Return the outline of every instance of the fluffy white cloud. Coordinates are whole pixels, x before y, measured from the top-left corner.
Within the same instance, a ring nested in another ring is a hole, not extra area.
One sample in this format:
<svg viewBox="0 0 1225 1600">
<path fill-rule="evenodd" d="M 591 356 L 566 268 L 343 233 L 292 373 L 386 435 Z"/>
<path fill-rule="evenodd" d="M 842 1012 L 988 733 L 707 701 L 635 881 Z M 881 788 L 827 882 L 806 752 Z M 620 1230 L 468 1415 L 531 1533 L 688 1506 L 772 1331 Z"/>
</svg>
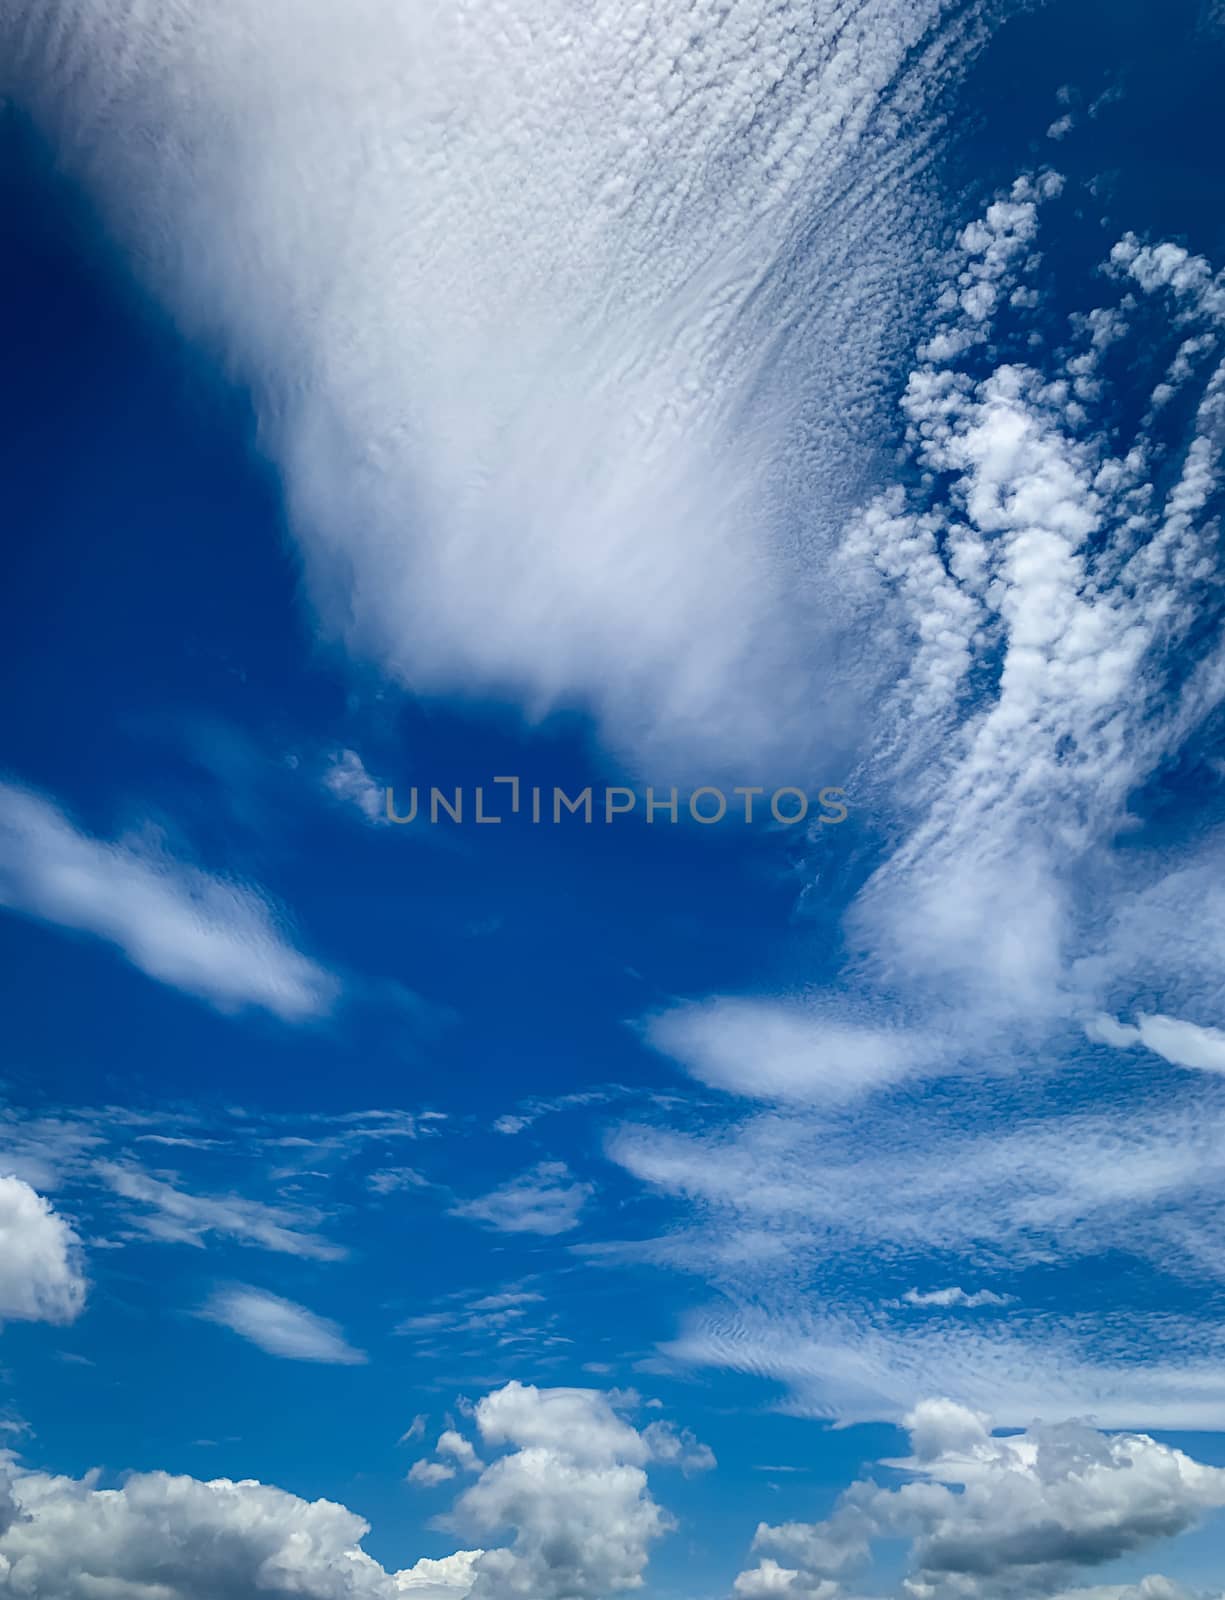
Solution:
<svg viewBox="0 0 1225 1600">
<path fill-rule="evenodd" d="M 587 1600 L 640 1587 L 651 1544 L 671 1528 L 671 1519 L 651 1498 L 645 1468 L 652 1463 L 678 1467 L 686 1474 L 714 1467 L 714 1454 L 689 1432 L 658 1421 L 638 1430 L 618 1408 L 637 1404 L 637 1397 L 575 1388 L 542 1389 L 513 1382 L 480 1400 L 473 1415 L 485 1455 L 506 1451 L 486 1466 L 469 1440 L 452 1427 L 442 1432 L 436 1448 L 439 1461 L 417 1463 L 409 1477 L 418 1484 L 432 1486 L 454 1477 L 452 1464 L 481 1476 L 457 1498 L 453 1510 L 437 1523 L 488 1543 L 513 1530 L 513 1542 L 463 1557 L 472 1600 Z"/>
<path fill-rule="evenodd" d="M 542 1162 L 515 1179 L 483 1196 L 456 1206 L 452 1214 L 478 1222 L 502 1232 L 535 1234 L 550 1236 L 568 1231 L 577 1225 L 582 1211 L 593 1190 L 592 1184 L 575 1180 L 564 1163 Z"/>
<path fill-rule="evenodd" d="M 506 1547 L 467 1549 L 390 1574 L 360 1548 L 369 1526 L 345 1507 L 323 1500 L 311 1502 L 255 1481 L 202 1481 L 155 1472 L 130 1475 L 119 1489 L 100 1489 L 96 1472 L 78 1481 L 27 1470 L 11 1456 L 0 1457 L 0 1594 L 32 1600 L 337 1600 L 393 1600 L 397 1594 L 432 1600 L 594 1600 L 639 1587 L 651 1544 L 672 1524 L 650 1495 L 643 1467 L 658 1455 L 655 1447 L 594 1390 L 538 1390 L 513 1383 L 478 1403 L 474 1421 L 489 1450 L 508 1448 L 459 1498 L 448 1521 L 494 1537 L 513 1535 Z M 439 1446 L 472 1470 L 480 1466 L 468 1440 L 448 1429 Z M 702 1449 L 685 1436 L 685 1450 Z"/>
<path fill-rule="evenodd" d="M 169 856 L 152 840 L 131 838 L 108 843 L 81 832 L 48 800 L 11 784 L 0 783 L 0 905 L 61 927 L 88 933 L 118 947 L 132 964 L 155 979 L 203 999 L 224 1011 L 257 1006 L 287 1021 L 301 1021 L 326 1011 L 338 990 L 335 979 L 291 946 L 265 899 L 253 889 L 212 876 Z"/>
<path fill-rule="evenodd" d="M 43 1197 L 22 1180 L 12 1175 L 0 1177 L 0 1320 L 22 1320 L 71 1323 L 81 1311 L 87 1294 L 82 1267 L 80 1242 L 72 1228 Z"/>
<path fill-rule="evenodd" d="M 533 1600 L 585 1600 L 640 1587 L 651 1544 L 673 1525 L 649 1493 L 644 1466 L 652 1457 L 652 1443 L 614 1410 L 606 1397 L 595 1391 L 572 1389 L 541 1390 L 513 1382 L 477 1404 L 476 1423 L 486 1447 L 512 1446 L 512 1453 L 495 1460 L 458 1499 L 448 1523 L 483 1539 L 513 1527 L 515 1541 L 508 1547 L 486 1550 L 473 1566 L 472 1600 L 508 1600 L 517 1595 Z"/>
<path fill-rule="evenodd" d="M 211 1600 L 224 1594 L 226 1600 L 392 1600 L 401 1590 L 396 1579 L 359 1548 L 369 1525 L 344 1507 L 324 1500 L 311 1502 L 254 1481 L 202 1481 L 157 1472 L 131 1475 L 120 1489 L 98 1489 L 96 1474 L 79 1481 L 24 1470 L 10 1462 L 5 1473 L 14 1515 L 0 1536 L 0 1594 L 31 1600 Z M 406 1587 L 424 1600 L 435 1600 L 410 1571 Z M 462 1589 L 440 1587 L 442 1595 L 462 1594 Z"/>
<path fill-rule="evenodd" d="M 737 1583 L 741 1596 L 790 1595 L 797 1599 L 841 1592 L 827 1586 L 867 1567 L 875 1540 L 904 1537 L 911 1541 L 912 1575 L 904 1585 L 911 1600 L 1020 1600 L 1050 1596 L 1090 1570 L 1184 1531 L 1225 1502 L 1225 1470 L 1206 1466 L 1144 1435 L 1106 1435 L 1082 1423 L 1031 1426 L 1023 1433 L 1002 1438 L 992 1435 L 988 1418 L 947 1401 L 926 1401 L 908 1419 L 912 1455 L 886 1465 L 906 1472 L 910 1480 L 891 1490 L 863 1480 L 845 1492 L 830 1518 L 819 1524 L 760 1525 L 754 1549 L 775 1553 Z M 1177 1592 L 1155 1577 L 1136 1591 L 1152 1598 Z"/>
<path fill-rule="evenodd" d="M 828 544 L 836 526 L 827 513 L 868 458 L 849 419 L 870 406 L 937 225 L 916 198 L 937 142 L 920 109 L 953 83 L 1004 5 L 881 0 L 820 12 L 802 0 L 682 6 L 647 0 L 627 29 L 623 8 L 603 1 L 576 16 L 570 0 L 538 0 L 530 25 L 482 35 L 454 8 L 362 0 L 342 16 L 324 0 L 297 6 L 293 23 L 246 0 L 193 0 L 177 7 L 172 29 L 133 28 L 125 0 L 51 1 L 28 28 L 0 20 L 1 89 L 31 111 L 189 333 L 222 347 L 229 367 L 255 388 L 306 557 L 307 582 L 328 628 L 417 690 L 476 688 L 514 695 L 533 717 L 559 701 L 591 704 L 621 746 L 723 756 L 741 766 L 767 751 L 797 761 L 820 750 L 821 658 L 834 607 L 814 604 L 798 576 L 793 513 L 804 518 L 806 546 Z"/>
<path fill-rule="evenodd" d="M 474 1567 L 484 1552 L 478 1550 L 457 1552 L 442 1559 L 422 1558 L 411 1568 L 396 1574 L 396 1593 L 406 1592 L 415 1600 L 464 1600 L 471 1590 L 474 1580 Z M 1166 1600 L 1165 1596 L 1155 1596 L 1152 1600 Z"/>
<path fill-rule="evenodd" d="M 228 1328 L 272 1355 L 291 1359 L 334 1364 L 358 1364 L 366 1362 L 365 1355 L 348 1344 L 339 1326 L 296 1303 L 262 1290 L 241 1285 L 216 1291 L 200 1314 L 207 1319 Z"/>
</svg>

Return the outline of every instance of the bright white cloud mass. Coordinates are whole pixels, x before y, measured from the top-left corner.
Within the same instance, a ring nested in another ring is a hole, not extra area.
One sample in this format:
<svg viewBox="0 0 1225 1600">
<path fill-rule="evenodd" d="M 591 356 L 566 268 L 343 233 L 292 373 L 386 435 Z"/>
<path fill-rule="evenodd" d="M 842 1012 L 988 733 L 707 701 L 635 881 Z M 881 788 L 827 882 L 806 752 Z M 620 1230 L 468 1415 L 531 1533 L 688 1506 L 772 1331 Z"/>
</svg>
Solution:
<svg viewBox="0 0 1225 1600">
<path fill-rule="evenodd" d="M 151 1589 L 166 1600 L 204 1600 L 211 1596 L 383 1597 L 407 1592 L 428 1600 L 530 1596 L 583 1600 L 637 1589 L 651 1544 L 676 1527 L 648 1490 L 644 1468 L 656 1455 L 650 1436 L 619 1416 L 605 1397 L 591 1390 L 539 1390 L 513 1383 L 479 1401 L 472 1418 L 484 1449 L 503 1452 L 461 1491 L 442 1524 L 494 1542 L 389 1573 L 361 1549 L 369 1524 L 339 1504 L 305 1500 L 255 1481 L 199 1480 L 158 1473 L 132 1475 L 118 1490 L 30 1471 L 7 1458 L 0 1538 L 0 1593 L 73 1600 L 105 1594 L 117 1600 L 145 1600 Z M 735 1596 L 832 1600 L 856 1592 L 843 1586 L 871 1565 L 876 1542 L 901 1537 L 910 1543 L 907 1600 L 1006 1600 L 1053 1594 L 1127 1552 L 1146 1551 L 1192 1526 L 1225 1500 L 1225 1474 L 1142 1435 L 1106 1435 L 1082 1424 L 1031 1428 L 1021 1435 L 994 1437 L 985 1418 L 947 1401 L 927 1401 L 908 1418 L 912 1455 L 880 1465 L 904 1480 L 892 1489 L 867 1478 L 848 1487 L 824 1523 L 760 1524 L 752 1543 L 759 1560 L 734 1581 Z M 1155 1575 L 1136 1587 L 1143 1600 L 1175 1600 L 1180 1591 Z"/>
<path fill-rule="evenodd" d="M 907 1419 L 913 1454 L 896 1463 L 908 1480 L 891 1489 L 866 1479 L 846 1490 L 829 1520 L 815 1524 L 759 1525 L 753 1549 L 770 1553 L 736 1580 L 735 1593 L 745 1598 L 778 1595 L 834 1600 L 845 1592 L 840 1581 L 870 1563 L 874 1541 L 898 1536 L 910 1541 L 911 1576 L 906 1579 L 906 1595 L 925 1600 L 1020 1600 L 1026 1596 L 1054 1595 L 1121 1554 L 1143 1549 L 1185 1530 L 1210 1510 L 1225 1503 L 1225 1470 L 1205 1467 L 1143 1435 L 1104 1435 L 1081 1424 L 1031 1428 L 1019 1436 L 992 1437 L 987 1419 L 946 1401 L 927 1401 Z M 1145 1580 L 1158 1596 L 1162 1578 Z"/>
<path fill-rule="evenodd" d="M 473 1418 L 483 1446 L 503 1451 L 457 1499 L 445 1523 L 488 1539 L 490 1544 L 389 1574 L 360 1548 L 369 1524 L 342 1506 L 322 1499 L 311 1503 L 258 1482 L 202 1481 L 159 1473 L 132 1475 L 120 1489 L 99 1488 L 96 1475 L 77 1481 L 27 1471 L 11 1459 L 7 1465 L 0 1523 L 0 1592 L 40 1600 L 149 1600 L 193 1600 L 303 1597 L 307 1600 L 380 1599 L 407 1592 L 423 1600 L 449 1596 L 496 1600 L 531 1594 L 542 1600 L 585 1600 L 638 1588 L 651 1544 L 670 1529 L 673 1522 L 651 1497 L 644 1468 L 654 1455 L 649 1437 L 619 1415 L 604 1396 L 591 1390 L 539 1390 L 513 1383 L 479 1401 Z"/>
<path fill-rule="evenodd" d="M 0 0 L 0 326 L 13 370 L 0 397 L 14 552 L 0 587 L 5 780 L 0 782 L 0 967 L 8 980 L 0 1113 L 1 1595 L 43 1600 L 873 1600 L 1222 1600 L 1225 1544 L 1225 627 L 1220 486 L 1225 439 L 1225 249 L 1220 188 L 1221 6 L 989 0 L 97 0 Z M 634 817 L 538 825 L 517 802 L 522 787 L 837 785 L 845 827 Z M 514 814 L 385 827 L 384 786 L 513 784 Z"/>
<path fill-rule="evenodd" d="M 83 1308 L 86 1292 L 80 1240 L 70 1226 L 35 1189 L 12 1175 L 0 1177 L 0 1320 L 25 1320 L 64 1323 L 73 1321 Z"/>
</svg>

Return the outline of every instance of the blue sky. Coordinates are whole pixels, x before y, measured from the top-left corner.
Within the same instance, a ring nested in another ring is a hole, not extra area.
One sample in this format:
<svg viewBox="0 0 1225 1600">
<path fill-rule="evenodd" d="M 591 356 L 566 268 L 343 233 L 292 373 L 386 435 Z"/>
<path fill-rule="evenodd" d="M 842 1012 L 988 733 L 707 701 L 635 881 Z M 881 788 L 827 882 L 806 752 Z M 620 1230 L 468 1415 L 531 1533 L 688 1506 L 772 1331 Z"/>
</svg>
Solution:
<svg viewBox="0 0 1225 1600">
<path fill-rule="evenodd" d="M 0 956 L 7 1026 L 0 1099 L 0 1593 L 42 1600 L 592 1600 L 636 1590 L 655 1600 L 1219 1600 L 1225 1578 L 1225 1368 L 1220 1357 L 1225 1040 L 1220 485 L 1225 409 L 1220 6 L 936 1 L 495 8 L 187 0 L 166 16 L 111 0 L 0 7 L 4 556 L 0 601 Z M 463 821 L 428 817 L 432 789 L 464 796 Z"/>
</svg>

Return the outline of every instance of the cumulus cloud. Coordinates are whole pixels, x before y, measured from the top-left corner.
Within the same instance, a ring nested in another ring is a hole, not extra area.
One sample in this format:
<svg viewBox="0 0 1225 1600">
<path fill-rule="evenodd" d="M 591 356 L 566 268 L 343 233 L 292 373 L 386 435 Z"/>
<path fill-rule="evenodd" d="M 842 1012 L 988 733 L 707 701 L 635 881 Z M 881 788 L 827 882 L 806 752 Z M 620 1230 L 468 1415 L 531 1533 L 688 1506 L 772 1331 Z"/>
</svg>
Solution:
<svg viewBox="0 0 1225 1600">
<path fill-rule="evenodd" d="M 131 1475 L 120 1489 L 99 1489 L 96 1473 L 79 1481 L 28 1471 L 10 1462 L 5 1475 L 15 1514 L 0 1536 L 0 1593 L 37 1600 L 151 1600 L 201 1600 L 224 1593 L 228 1600 L 392 1600 L 399 1591 L 396 1580 L 359 1547 L 369 1525 L 344 1507 L 325 1500 L 310 1502 L 256 1481 L 200 1480 L 157 1472 Z M 408 1588 L 424 1600 L 429 1592 L 409 1574 Z"/>
<path fill-rule="evenodd" d="M 1183 1532 L 1225 1503 L 1225 1470 L 1202 1465 L 1183 1453 L 1143 1435 L 1106 1435 L 1082 1423 L 1033 1424 L 1023 1433 L 1002 1438 L 991 1434 L 989 1418 L 947 1401 L 923 1401 L 908 1418 L 912 1455 L 884 1465 L 906 1473 L 908 1481 L 893 1489 L 862 1480 L 846 1491 L 825 1523 L 758 1526 L 753 1548 L 775 1553 L 737 1582 L 740 1596 L 777 1594 L 809 1599 L 841 1594 L 840 1580 L 867 1567 L 876 1540 L 904 1537 L 910 1541 L 911 1574 L 904 1587 L 913 1600 L 1021 1600 L 1050 1596 L 1090 1570 Z M 1162 1595 L 1164 1579 L 1146 1580 L 1149 1595 Z"/>
<path fill-rule="evenodd" d="M 485 1551 L 473 1566 L 472 1600 L 499 1600 L 514 1595 L 530 1595 L 535 1600 L 598 1600 L 599 1595 L 639 1588 L 651 1545 L 673 1525 L 651 1496 L 644 1467 L 652 1458 L 652 1443 L 614 1410 L 607 1397 L 595 1391 L 576 1389 L 545 1390 L 513 1383 L 479 1401 L 474 1419 L 486 1448 L 511 1446 L 511 1453 L 493 1462 L 457 1500 L 448 1524 L 483 1539 L 513 1527 L 513 1544 Z"/>
<path fill-rule="evenodd" d="M 44 1198 L 22 1180 L 12 1175 L 0 1177 L 0 1319 L 71 1323 L 82 1311 L 86 1294 L 81 1245 L 75 1232 Z"/>
<path fill-rule="evenodd" d="M 564 1163 L 545 1161 L 486 1195 L 456 1206 L 453 1214 L 478 1222 L 501 1232 L 528 1233 L 550 1236 L 569 1231 L 577 1225 L 583 1208 L 594 1190 L 591 1184 L 575 1180 Z"/>
<path fill-rule="evenodd" d="M 42 1600 L 169 1600 L 387 1600 L 403 1594 L 427 1600 L 596 1600 L 640 1587 L 651 1547 L 673 1524 L 651 1495 L 644 1468 L 661 1459 L 678 1466 L 705 1451 L 690 1434 L 654 1426 L 640 1433 L 613 1404 L 613 1398 L 589 1389 L 540 1389 L 513 1383 L 483 1398 L 471 1413 L 485 1453 L 498 1458 L 483 1466 L 471 1441 L 454 1428 L 443 1431 L 438 1450 L 477 1476 L 441 1523 L 478 1532 L 485 1543 L 390 1574 L 360 1547 L 369 1527 L 357 1514 L 326 1500 L 311 1502 L 255 1481 L 199 1480 L 156 1472 L 129 1475 L 119 1489 L 102 1489 L 96 1472 L 78 1481 L 28 1470 L 9 1454 L 0 1459 L 0 1593 Z M 304 1313 L 279 1301 L 278 1319 L 299 1337 Z M 418 1464 L 413 1481 L 437 1484 L 452 1474 Z M 273 1298 L 242 1290 L 250 1302 Z"/>
<path fill-rule="evenodd" d="M 1005 5 L 876 0 L 818 13 L 800 0 L 680 10 L 669 0 L 649 0 L 628 32 L 619 8 L 540 0 L 530 27 L 478 38 L 462 14 L 366 0 L 343 17 L 319 0 L 283 17 L 240 0 L 180 5 L 172 30 L 133 29 L 124 0 L 48 5 L 33 26 L 0 31 L 5 91 L 36 114 L 66 166 L 89 185 L 122 242 L 191 335 L 209 341 L 258 393 L 267 444 L 281 464 L 310 590 L 328 629 L 414 689 L 509 692 L 533 717 L 558 703 L 590 705 L 620 748 L 746 762 L 819 750 L 820 661 L 834 606 L 799 582 L 792 517 L 802 510 L 808 542 L 829 543 L 836 524 L 812 510 L 838 504 L 871 449 L 847 420 L 870 409 L 934 224 L 919 200 L 943 126 L 922 113 L 957 78 Z"/>
<path fill-rule="evenodd" d="M 215 1291 L 200 1313 L 202 1317 L 228 1328 L 272 1355 L 294 1360 L 349 1365 L 365 1363 L 366 1355 L 349 1345 L 339 1325 L 315 1314 L 297 1303 L 260 1289 L 241 1284 Z"/>
<path fill-rule="evenodd" d="M 0 783 L 0 906 L 70 930 L 86 933 L 116 946 L 132 964 L 152 978 L 203 999 L 225 1012 L 255 1006 L 292 1023 L 325 1013 L 338 990 L 335 979 L 292 946 L 267 901 L 253 889 L 215 877 L 171 857 L 148 839 L 100 840 L 81 831 L 47 799 L 9 783 Z"/>
<path fill-rule="evenodd" d="M 422 1558 L 411 1568 L 396 1574 L 396 1593 L 408 1592 L 414 1600 L 462 1600 L 470 1593 L 474 1580 L 474 1566 L 484 1552 L 478 1550 L 457 1552 L 441 1559 Z M 1166 1600 L 1165 1596 L 1154 1596 L 1152 1600 Z"/>
</svg>

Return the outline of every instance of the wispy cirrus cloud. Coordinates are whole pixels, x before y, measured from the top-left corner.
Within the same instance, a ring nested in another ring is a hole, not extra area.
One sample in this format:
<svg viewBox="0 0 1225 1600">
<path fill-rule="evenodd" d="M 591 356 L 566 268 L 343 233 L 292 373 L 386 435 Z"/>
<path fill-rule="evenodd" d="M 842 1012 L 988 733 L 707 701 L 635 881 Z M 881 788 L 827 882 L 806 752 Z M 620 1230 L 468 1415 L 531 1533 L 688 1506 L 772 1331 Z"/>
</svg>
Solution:
<svg viewBox="0 0 1225 1600">
<path fill-rule="evenodd" d="M 366 1363 L 366 1355 L 349 1344 L 338 1324 L 314 1313 L 297 1303 L 260 1289 L 244 1285 L 235 1285 L 215 1291 L 198 1315 L 226 1327 L 271 1355 L 288 1359 L 329 1364 L 356 1365 Z"/>
<path fill-rule="evenodd" d="M 208 1234 L 277 1252 L 317 1260 L 341 1260 L 348 1252 L 312 1231 L 323 1215 L 314 1209 L 271 1204 L 238 1195 L 212 1196 L 192 1193 L 128 1163 L 99 1162 L 97 1173 L 119 1197 L 150 1209 L 132 1214 L 131 1221 L 151 1238 L 165 1242 L 202 1246 Z"/>
<path fill-rule="evenodd" d="M 324 1015 L 338 993 L 338 980 L 292 946 L 268 900 L 251 887 L 219 878 L 169 855 L 150 837 L 103 841 L 80 830 L 50 800 L 10 783 L 0 783 L 0 906 L 63 928 L 91 935 L 117 947 L 134 966 L 156 980 L 204 1000 L 225 1012 L 255 1006 L 291 1023 Z"/>
<path fill-rule="evenodd" d="M 924 280 L 922 241 L 935 239 L 926 178 L 946 131 L 933 107 L 1007 8 L 984 0 L 872 0 L 819 13 L 797 0 L 680 15 L 667 0 L 650 0 L 628 35 L 617 8 L 540 0 L 531 29 L 484 41 L 446 9 L 408 15 L 390 0 L 366 0 L 357 22 L 311 0 L 289 40 L 276 19 L 233 0 L 181 7 L 172 39 L 131 27 L 122 0 L 73 7 L 71 66 L 60 51 L 65 8 L 52 4 L 33 27 L 0 32 L 8 92 L 33 112 L 189 334 L 215 345 L 257 393 L 324 627 L 415 691 L 481 691 L 515 699 L 532 718 L 559 704 L 590 707 L 619 749 L 743 768 L 752 760 L 815 759 L 822 729 L 849 716 L 819 691 L 836 609 L 803 582 L 812 548 L 830 550 L 849 482 L 865 472 L 871 449 L 847 418 L 874 405 L 882 363 L 898 351 L 905 300 Z M 541 146 L 536 120 L 571 133 Z M 258 253 L 218 241 L 263 238 Z M 806 522 L 802 559 L 791 522 Z"/>
</svg>

